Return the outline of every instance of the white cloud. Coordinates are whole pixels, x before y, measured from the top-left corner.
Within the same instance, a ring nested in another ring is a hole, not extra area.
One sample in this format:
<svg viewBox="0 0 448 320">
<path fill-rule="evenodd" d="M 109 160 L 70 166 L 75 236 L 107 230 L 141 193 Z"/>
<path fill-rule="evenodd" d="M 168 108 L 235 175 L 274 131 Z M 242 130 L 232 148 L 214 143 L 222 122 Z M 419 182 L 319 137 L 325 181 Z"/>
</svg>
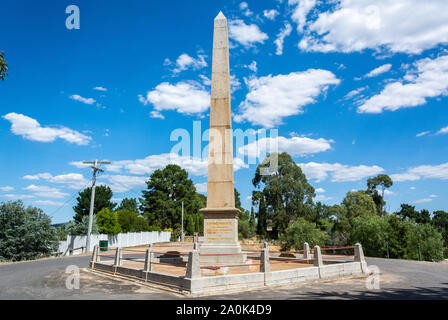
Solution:
<svg viewBox="0 0 448 320">
<path fill-rule="evenodd" d="M 433 199 L 429 198 L 425 198 L 423 199 L 415 200 L 414 203 L 425 203 L 433 201 Z"/>
<path fill-rule="evenodd" d="M 249 65 L 244 65 L 244 67 L 245 67 L 253 71 L 253 72 L 257 72 L 258 68 L 257 70 L 257 63 L 256 61 L 252 61 Z"/>
<path fill-rule="evenodd" d="M 3 186 L 5 187 L 0 187 L 0 190 L 6 192 L 8 192 L 14 190 L 14 187 L 8 186 Z"/>
<path fill-rule="evenodd" d="M 358 113 L 380 113 L 384 110 L 396 111 L 401 108 L 410 107 L 414 107 L 425 104 L 428 98 L 433 98 L 442 95 L 448 95 L 448 55 L 433 59 L 427 58 L 419 60 L 414 64 L 415 70 L 408 71 L 405 77 L 401 80 L 389 83 L 385 87 L 382 92 L 374 96 L 363 102 L 358 108 Z"/>
<path fill-rule="evenodd" d="M 235 115 L 234 120 L 238 122 L 248 121 L 255 125 L 271 128 L 282 123 L 282 118 L 303 113 L 303 106 L 316 102 L 316 98 L 323 92 L 327 90 L 329 85 L 338 85 L 340 82 L 331 71 L 316 69 L 310 69 L 302 72 L 293 72 L 287 75 L 267 76 L 258 78 L 254 77 L 250 79 L 246 83 L 249 89 L 245 99 L 239 106 L 239 114 Z"/>
<path fill-rule="evenodd" d="M 65 204 L 62 202 L 57 202 L 50 200 L 38 200 L 33 203 L 40 205 L 57 206 L 61 206 Z"/>
<path fill-rule="evenodd" d="M 395 195 L 395 192 L 385 189 L 384 192 L 384 195 Z M 384 191 L 380 191 L 379 191 L 380 193 Z"/>
<path fill-rule="evenodd" d="M 350 99 L 356 96 L 357 96 L 367 88 L 368 87 L 362 87 L 355 89 L 351 91 L 344 96 L 344 99 Z"/>
<path fill-rule="evenodd" d="M 325 193 L 326 192 L 325 189 L 321 188 L 319 188 L 315 189 L 315 192 L 318 193 Z"/>
<path fill-rule="evenodd" d="M 393 181 L 401 182 L 404 181 L 413 181 L 423 179 L 437 179 L 448 180 L 448 163 L 444 163 L 439 165 L 423 165 L 415 167 L 409 168 L 406 172 L 398 174 L 394 174 L 390 175 Z"/>
<path fill-rule="evenodd" d="M 180 82 L 174 85 L 167 82 L 164 82 L 156 86 L 154 90 L 147 92 L 146 98 L 139 94 L 139 101 L 145 105 L 152 104 L 154 108 L 154 111 L 157 111 L 159 116 L 161 111 L 168 110 L 174 110 L 180 113 L 185 114 L 203 113 L 209 108 L 210 102 L 210 94 L 200 83 L 191 81 L 192 82 Z"/>
<path fill-rule="evenodd" d="M 332 199 L 334 198 L 323 195 L 316 195 L 314 199 L 316 201 L 327 201 Z"/>
<path fill-rule="evenodd" d="M 32 195 L 18 194 L 2 194 L 4 195 L 0 195 L 0 197 L 6 198 L 9 199 L 13 199 L 17 200 L 24 199 L 29 199 L 34 198 L 36 197 Z"/>
<path fill-rule="evenodd" d="M 344 165 L 337 163 L 332 164 L 328 163 L 322 163 L 311 162 L 307 163 L 299 163 L 297 164 L 302 170 L 306 175 L 307 179 L 314 180 L 318 182 L 325 180 L 331 174 L 331 182 L 339 182 L 358 181 L 364 178 L 376 175 L 384 171 L 384 169 L 376 165 L 372 166 L 368 166 L 364 165 L 354 166 Z"/>
<path fill-rule="evenodd" d="M 408 189 L 413 190 L 417 189 L 415 188 L 417 187 L 413 187 L 413 186 Z"/>
<path fill-rule="evenodd" d="M 100 86 L 96 86 L 98 87 L 94 87 L 93 89 L 99 91 L 103 91 L 103 92 L 107 91 L 107 88 L 102 87 Z"/>
<path fill-rule="evenodd" d="M 101 180 L 106 180 L 110 183 L 106 184 L 111 188 L 113 192 L 119 193 L 124 192 L 137 188 L 144 188 L 149 177 L 141 176 L 119 175 L 104 175 L 100 176 Z"/>
<path fill-rule="evenodd" d="M 166 154 L 155 155 L 151 155 L 143 159 L 129 160 L 112 161 L 113 164 L 105 165 L 106 172 L 122 173 L 124 172 L 136 175 L 148 175 L 158 169 L 162 169 L 169 164 L 176 164 L 187 170 L 188 173 L 195 176 L 207 175 L 208 163 L 208 159 L 202 159 L 186 156 L 181 156 L 175 153 L 164 153 Z M 248 168 L 248 165 L 244 163 L 240 158 L 234 158 L 234 172 L 243 168 Z M 78 162 L 76 161 L 69 163 L 77 167 Z"/>
<path fill-rule="evenodd" d="M 442 128 L 436 133 L 437 135 L 442 134 L 447 134 L 448 132 L 448 126 L 443 128 Z"/>
<path fill-rule="evenodd" d="M 74 143 L 78 145 L 88 145 L 92 138 L 74 130 L 64 127 L 57 128 L 43 127 L 34 119 L 22 114 L 12 113 L 8 113 L 2 117 L 12 123 L 11 128 L 12 133 L 19 135 L 28 140 L 43 142 L 52 142 L 58 138 L 65 140 L 70 143 Z"/>
<path fill-rule="evenodd" d="M 430 131 L 423 131 L 425 132 L 421 132 L 416 135 L 416 137 L 420 137 L 426 135 L 430 133 Z"/>
<path fill-rule="evenodd" d="M 182 71 L 184 71 L 190 68 L 194 69 L 192 70 L 197 70 L 203 68 L 207 66 L 207 62 L 205 60 L 205 55 L 198 54 L 198 55 L 197 59 L 194 58 L 185 53 L 183 53 L 177 58 L 176 62 L 176 66 L 173 70 L 173 73 L 178 73 Z"/>
<path fill-rule="evenodd" d="M 234 40 L 246 47 L 250 47 L 256 43 L 262 43 L 269 38 L 267 34 L 261 31 L 258 26 L 254 24 L 246 25 L 243 20 L 236 20 L 230 21 L 229 26 L 229 37 Z"/>
<path fill-rule="evenodd" d="M 367 78 L 370 78 L 375 77 L 383 73 L 387 72 L 391 69 L 392 65 L 390 64 L 384 64 L 372 70 L 364 76 Z"/>
<path fill-rule="evenodd" d="M 299 43 L 299 47 L 304 50 L 326 52 L 332 51 L 347 52 L 361 51 L 365 49 L 371 49 L 380 51 L 399 52 L 418 54 L 427 49 L 435 47 L 439 44 L 448 42 L 448 2 L 444 0 L 378 0 L 374 1 L 368 0 L 339 0 L 327 11 L 319 13 L 317 19 L 308 23 L 305 35 Z M 303 27 L 303 15 L 297 14 L 297 19 Z"/>
<path fill-rule="evenodd" d="M 437 198 L 438 196 L 439 195 L 432 194 L 428 197 L 433 198 Z"/>
<path fill-rule="evenodd" d="M 39 186 L 32 184 L 23 189 L 26 190 L 34 192 L 36 196 L 48 198 L 63 198 L 68 196 L 69 194 L 59 191 L 59 189 L 46 186 Z"/>
<path fill-rule="evenodd" d="M 42 179 L 53 183 L 62 184 L 69 188 L 75 189 L 79 189 L 87 186 L 89 182 L 82 174 L 75 173 L 71 173 L 54 176 L 48 173 L 42 173 L 34 175 L 26 175 L 21 179 L 30 180 L 38 180 Z M 41 186 L 29 185 L 27 190 L 38 191 L 53 191 L 58 189 L 49 189 L 45 186 Z M 71 162 L 70 164 L 81 168 L 80 162 Z M 38 188 L 42 188 L 38 190 Z"/>
<path fill-rule="evenodd" d="M 273 9 L 269 10 L 264 10 L 263 13 L 264 17 L 266 17 L 268 19 L 273 21 L 279 13 L 277 10 Z"/>
<path fill-rule="evenodd" d="M 207 191 L 207 182 L 203 182 L 205 183 L 201 183 L 195 184 L 195 185 L 197 192 L 202 193 L 206 193 Z"/>
<path fill-rule="evenodd" d="M 160 112 L 156 111 L 151 111 L 150 113 L 150 117 L 153 118 L 165 119 L 165 117 Z"/>
<path fill-rule="evenodd" d="M 286 152 L 293 156 L 302 156 L 322 152 L 331 149 L 331 145 L 334 141 L 321 138 L 317 139 L 313 139 L 306 137 L 295 137 L 287 138 L 280 136 L 276 138 L 263 138 L 239 148 L 238 152 L 243 155 L 247 155 L 250 157 L 258 157 L 262 154 L 273 152 L 276 150 L 271 150 L 271 146 L 274 149 L 276 144 L 279 153 Z"/>
<path fill-rule="evenodd" d="M 92 98 L 85 98 L 79 95 L 75 94 L 70 96 L 70 99 L 81 102 L 85 104 L 89 104 L 90 105 L 96 102 L 96 100 Z"/>
<path fill-rule="evenodd" d="M 39 173 L 41 174 L 31 175 L 26 175 L 21 179 L 30 180 L 49 179 L 53 176 L 49 173 Z"/>
<path fill-rule="evenodd" d="M 293 6 L 293 5 L 297 5 L 294 9 L 291 17 L 293 21 L 297 23 L 297 29 L 300 34 L 303 30 L 306 24 L 307 16 L 312 9 L 316 6 L 316 0 L 288 0 L 288 5 Z"/>
<path fill-rule="evenodd" d="M 244 12 L 242 13 L 246 16 L 249 16 L 253 14 L 253 12 L 248 8 L 248 4 L 245 2 L 241 2 L 239 6 L 240 10 Z"/>
<path fill-rule="evenodd" d="M 289 36 L 290 35 L 292 31 L 292 27 L 289 23 L 285 23 L 285 27 L 282 29 L 280 31 L 277 35 L 277 37 L 275 41 L 274 42 L 276 46 L 276 55 L 282 55 L 283 53 L 283 45 L 285 37 Z"/>
</svg>

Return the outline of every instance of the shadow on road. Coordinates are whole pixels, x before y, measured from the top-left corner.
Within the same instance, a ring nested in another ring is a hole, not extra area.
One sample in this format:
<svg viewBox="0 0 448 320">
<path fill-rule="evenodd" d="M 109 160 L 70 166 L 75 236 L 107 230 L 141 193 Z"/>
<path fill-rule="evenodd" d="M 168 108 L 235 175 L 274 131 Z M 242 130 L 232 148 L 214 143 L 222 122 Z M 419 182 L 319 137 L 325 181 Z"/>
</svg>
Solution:
<svg viewBox="0 0 448 320">
<path fill-rule="evenodd" d="M 372 291 L 355 291 L 350 293 L 348 292 L 343 293 L 334 291 L 308 292 L 303 292 L 295 296 L 291 296 L 288 300 L 299 299 L 339 299 L 362 300 L 436 300 L 448 300 L 448 283 L 441 283 L 447 287 L 438 287 L 428 288 L 418 287 L 407 289 L 383 289 Z"/>
</svg>

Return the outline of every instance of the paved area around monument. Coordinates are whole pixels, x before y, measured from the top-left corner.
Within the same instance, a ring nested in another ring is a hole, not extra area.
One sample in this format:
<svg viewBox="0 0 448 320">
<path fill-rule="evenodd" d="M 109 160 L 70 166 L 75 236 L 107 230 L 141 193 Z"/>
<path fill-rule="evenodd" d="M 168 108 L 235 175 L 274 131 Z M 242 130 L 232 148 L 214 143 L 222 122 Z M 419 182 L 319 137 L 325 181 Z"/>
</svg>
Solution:
<svg viewBox="0 0 448 320">
<path fill-rule="evenodd" d="M 10 264 L 0 264 L 0 299 L 186 299 L 184 296 L 161 290 L 135 284 L 129 281 L 100 276 L 85 270 L 91 256 L 75 256 L 69 257 Z M 380 290 L 367 290 L 365 277 L 346 279 L 338 279 L 304 283 L 291 286 L 281 286 L 228 294 L 223 294 L 207 297 L 207 299 L 279 299 L 283 300 L 292 299 L 448 299 L 448 265 L 435 263 L 387 259 L 367 258 L 368 265 L 377 265 L 381 271 L 380 278 Z M 69 275 L 64 272 L 69 265 L 75 265 L 81 268 L 80 279 L 80 290 L 70 290 L 66 288 L 66 280 Z"/>
</svg>

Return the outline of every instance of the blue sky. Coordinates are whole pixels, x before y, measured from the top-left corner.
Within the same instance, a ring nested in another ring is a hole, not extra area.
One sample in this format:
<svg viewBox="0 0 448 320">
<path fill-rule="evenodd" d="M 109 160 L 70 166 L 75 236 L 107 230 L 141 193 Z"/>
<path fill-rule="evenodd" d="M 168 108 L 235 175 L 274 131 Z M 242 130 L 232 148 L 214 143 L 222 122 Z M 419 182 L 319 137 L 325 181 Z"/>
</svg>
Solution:
<svg viewBox="0 0 448 320">
<path fill-rule="evenodd" d="M 340 203 L 347 191 L 365 189 L 368 177 L 383 173 L 393 176 L 394 184 L 386 198 L 389 211 L 397 210 L 402 202 L 431 210 L 447 210 L 448 150 L 448 110 L 446 106 L 448 89 L 448 4 L 443 0 L 420 1 L 414 0 L 334 1 L 330 4 L 312 0 L 230 1 L 97 1 L 41 1 L 5 0 L 0 13 L 0 49 L 5 51 L 10 73 L 0 85 L 0 201 L 22 199 L 26 204 L 40 206 L 56 222 L 70 221 L 77 192 L 89 184 L 91 170 L 80 165 L 79 161 L 97 159 L 113 161 L 97 181 L 113 186 L 114 199 L 139 196 L 146 178 L 156 169 L 172 162 L 185 166 L 200 191 L 204 191 L 207 159 L 168 155 L 177 142 L 169 139 L 174 129 L 185 129 L 193 136 L 193 121 L 199 121 L 203 132 L 208 127 L 213 19 L 222 10 L 229 22 L 233 128 L 278 129 L 278 150 L 291 153 L 318 192 L 316 199 L 328 204 Z M 241 195 L 243 206 L 249 209 L 255 165 L 240 162 L 235 168 L 235 184 Z M 76 4 L 80 11 L 80 29 L 66 29 L 66 8 Z M 243 154 L 235 148 L 235 157 Z"/>
</svg>

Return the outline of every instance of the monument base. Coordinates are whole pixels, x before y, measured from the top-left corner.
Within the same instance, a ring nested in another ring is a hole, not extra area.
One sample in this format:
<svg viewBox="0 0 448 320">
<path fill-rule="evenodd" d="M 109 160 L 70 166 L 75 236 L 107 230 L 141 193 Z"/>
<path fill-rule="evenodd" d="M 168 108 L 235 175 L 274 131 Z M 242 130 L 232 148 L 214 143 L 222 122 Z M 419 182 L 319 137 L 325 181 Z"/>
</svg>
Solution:
<svg viewBox="0 0 448 320">
<path fill-rule="evenodd" d="M 244 266 L 252 261 L 247 260 L 247 255 L 242 253 L 240 244 L 238 240 L 238 215 L 241 210 L 234 208 L 205 208 L 200 210 L 204 216 L 204 241 L 200 246 L 200 262 L 201 266 L 213 266 L 220 267 L 218 273 L 225 272 L 229 268 L 243 270 L 248 270 L 251 265 Z M 202 269 L 204 275 L 210 273 L 217 274 L 212 269 Z M 232 267 L 225 267 L 227 266 L 234 266 Z"/>
</svg>

